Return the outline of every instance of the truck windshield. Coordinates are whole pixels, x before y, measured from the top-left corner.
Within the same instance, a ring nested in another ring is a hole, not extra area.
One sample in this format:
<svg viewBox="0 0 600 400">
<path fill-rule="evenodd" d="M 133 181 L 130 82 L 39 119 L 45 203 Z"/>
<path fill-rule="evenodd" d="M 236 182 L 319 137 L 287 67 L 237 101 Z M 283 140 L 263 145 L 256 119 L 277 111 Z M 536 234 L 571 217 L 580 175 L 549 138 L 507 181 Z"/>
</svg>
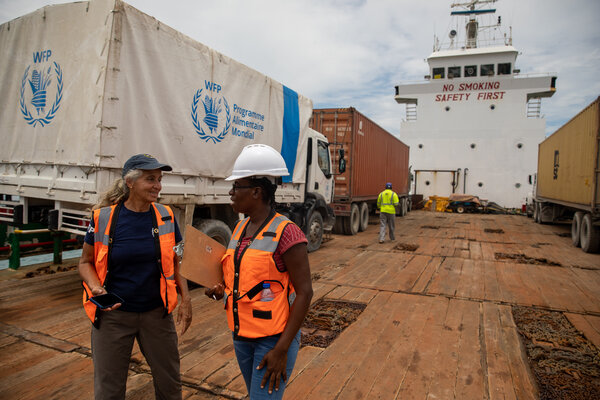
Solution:
<svg viewBox="0 0 600 400">
<path fill-rule="evenodd" d="M 326 177 L 331 176 L 331 170 L 330 155 L 328 147 L 328 143 L 318 140 L 318 165 Z"/>
</svg>

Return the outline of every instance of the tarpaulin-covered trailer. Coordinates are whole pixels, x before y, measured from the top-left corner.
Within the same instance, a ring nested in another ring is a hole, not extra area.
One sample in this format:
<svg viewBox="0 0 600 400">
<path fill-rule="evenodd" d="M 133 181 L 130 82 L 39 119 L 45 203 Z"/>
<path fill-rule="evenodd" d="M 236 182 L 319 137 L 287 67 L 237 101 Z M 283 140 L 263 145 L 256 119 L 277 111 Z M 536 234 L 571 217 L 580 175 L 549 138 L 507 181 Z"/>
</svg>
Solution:
<svg viewBox="0 0 600 400">
<path fill-rule="evenodd" d="M 22 217 L 17 223 L 32 220 L 31 206 L 41 207 L 54 215 L 54 229 L 80 233 L 84 231 L 89 209 L 112 181 L 120 177 L 122 164 L 133 154 L 148 153 L 171 165 L 174 171 L 165 174 L 160 202 L 174 205 L 181 226 L 212 221 L 224 232 L 238 220 L 229 206 L 230 183 L 222 180 L 230 174 L 235 159 L 245 145 L 256 143 L 268 144 L 282 153 L 290 173 L 277 193 L 279 202 L 290 205 L 287 213 L 305 229 L 314 212 L 319 213 L 327 226 L 334 224 L 326 206 L 331 197 L 332 183 L 329 171 L 306 161 L 318 157 L 318 143 L 328 144 L 323 136 L 309 129 L 308 124 L 312 111 L 312 101 L 286 86 L 182 34 L 121 1 L 97 0 L 49 6 L 0 26 L 0 68 L 2 72 L 0 92 L 0 191 L 4 212 L 0 219 L 6 222 L 15 222 L 14 207 L 22 207 Z M 306 190 L 306 179 L 320 180 L 319 190 Z M 319 163 L 329 166 L 329 159 Z"/>
</svg>

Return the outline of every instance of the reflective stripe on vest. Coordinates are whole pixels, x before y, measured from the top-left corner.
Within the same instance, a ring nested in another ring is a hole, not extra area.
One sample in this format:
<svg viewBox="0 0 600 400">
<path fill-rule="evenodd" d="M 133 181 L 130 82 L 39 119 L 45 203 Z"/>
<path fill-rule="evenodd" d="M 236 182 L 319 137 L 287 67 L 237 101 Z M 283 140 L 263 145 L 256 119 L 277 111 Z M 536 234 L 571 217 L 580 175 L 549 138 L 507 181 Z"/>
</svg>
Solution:
<svg viewBox="0 0 600 400">
<path fill-rule="evenodd" d="M 176 283 L 174 277 L 174 253 L 172 248 L 175 244 L 175 231 L 174 216 L 172 210 L 168 207 L 157 203 L 153 203 L 159 235 L 161 252 L 161 269 L 162 273 L 160 287 L 161 297 L 166 308 L 169 313 L 174 309 L 177 303 Z M 93 214 L 94 226 L 94 266 L 101 284 L 105 284 L 108 268 L 108 251 L 110 240 L 110 229 L 117 204 L 109 207 L 94 210 Z M 96 306 L 88 298 L 92 296 L 90 288 L 84 282 L 83 303 L 86 313 L 92 322 L 96 322 Z"/>
<path fill-rule="evenodd" d="M 239 222 L 234 229 L 226 252 L 223 258 L 223 267 L 226 297 L 225 302 L 229 326 L 236 336 L 251 338 L 263 337 L 281 333 L 285 327 L 289 316 L 290 306 L 296 296 L 287 271 L 283 272 L 278 271 L 272 256 L 277 248 L 283 230 L 291 221 L 284 216 L 276 213 L 247 246 L 239 262 L 239 271 L 235 266 L 235 257 L 242 234 L 249 221 L 248 217 Z M 275 298 L 270 301 L 260 301 L 260 294 L 263 282 L 269 282 Z"/>
</svg>

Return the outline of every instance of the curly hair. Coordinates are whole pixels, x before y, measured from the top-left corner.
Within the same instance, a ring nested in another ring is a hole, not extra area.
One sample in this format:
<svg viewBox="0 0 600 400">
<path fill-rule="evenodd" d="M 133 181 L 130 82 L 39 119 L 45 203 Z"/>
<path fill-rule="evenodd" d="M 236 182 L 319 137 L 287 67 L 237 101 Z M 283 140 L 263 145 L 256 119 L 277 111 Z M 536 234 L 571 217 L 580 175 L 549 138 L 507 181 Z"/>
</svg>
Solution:
<svg viewBox="0 0 600 400">
<path fill-rule="evenodd" d="M 124 178 L 119 178 L 113 182 L 109 189 L 100 196 L 98 203 L 93 206 L 92 211 L 103 207 L 109 206 L 123 202 L 127 200 L 129 196 L 129 188 L 126 183 L 128 181 L 134 182 L 143 174 L 142 170 L 135 169 L 128 171 Z"/>
</svg>

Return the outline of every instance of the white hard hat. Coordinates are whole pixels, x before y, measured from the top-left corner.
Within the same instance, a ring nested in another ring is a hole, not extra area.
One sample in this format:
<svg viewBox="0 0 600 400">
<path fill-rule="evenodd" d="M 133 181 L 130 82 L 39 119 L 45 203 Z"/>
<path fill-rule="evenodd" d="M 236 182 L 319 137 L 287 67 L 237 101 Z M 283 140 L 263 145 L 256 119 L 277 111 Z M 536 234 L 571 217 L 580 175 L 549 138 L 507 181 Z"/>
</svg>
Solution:
<svg viewBox="0 0 600 400">
<path fill-rule="evenodd" d="M 263 176 L 280 177 L 289 175 L 285 162 L 281 154 L 271 147 L 264 144 L 254 144 L 245 146 L 240 154 L 237 158 L 234 164 L 232 175 L 224 180 L 229 181 L 254 176 Z"/>
</svg>

